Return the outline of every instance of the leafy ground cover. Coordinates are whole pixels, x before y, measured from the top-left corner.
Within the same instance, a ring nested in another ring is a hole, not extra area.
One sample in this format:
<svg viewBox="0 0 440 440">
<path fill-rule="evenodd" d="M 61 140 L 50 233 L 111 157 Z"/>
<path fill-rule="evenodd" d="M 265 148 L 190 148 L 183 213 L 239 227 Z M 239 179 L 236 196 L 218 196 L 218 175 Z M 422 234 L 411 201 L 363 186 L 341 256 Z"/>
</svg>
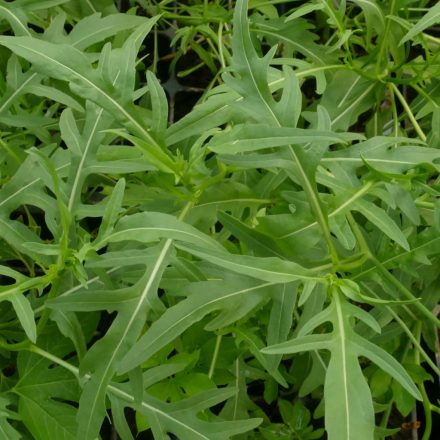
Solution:
<svg viewBox="0 0 440 440">
<path fill-rule="evenodd" d="M 294 1 L 177 1 L 1 0 L 0 5 L 0 311 L 0 439 L 72 440 L 143 439 L 215 440 L 238 439 L 294 439 L 367 440 L 393 438 L 433 439 L 439 414 L 440 170 L 440 3 L 410 0 Z"/>
</svg>

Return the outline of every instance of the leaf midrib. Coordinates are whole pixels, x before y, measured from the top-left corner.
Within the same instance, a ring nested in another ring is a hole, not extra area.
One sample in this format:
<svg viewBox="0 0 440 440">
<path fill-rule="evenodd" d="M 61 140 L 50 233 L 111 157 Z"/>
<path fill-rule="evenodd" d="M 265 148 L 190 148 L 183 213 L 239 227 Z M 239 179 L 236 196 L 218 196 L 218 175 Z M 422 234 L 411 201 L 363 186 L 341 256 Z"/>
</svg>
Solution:
<svg viewBox="0 0 440 440">
<path fill-rule="evenodd" d="M 107 100 L 122 114 L 142 133 L 146 140 L 152 144 L 160 148 L 160 147 L 145 129 L 134 119 L 132 115 L 125 110 L 115 99 L 106 93 L 97 85 L 82 74 L 66 65 L 61 63 L 55 59 L 41 52 L 24 45 L 16 42 L 15 45 L 23 49 L 33 53 L 41 58 L 49 60 L 52 63 L 64 69 L 66 69 L 72 74 L 87 84 L 101 95 Z"/>
</svg>

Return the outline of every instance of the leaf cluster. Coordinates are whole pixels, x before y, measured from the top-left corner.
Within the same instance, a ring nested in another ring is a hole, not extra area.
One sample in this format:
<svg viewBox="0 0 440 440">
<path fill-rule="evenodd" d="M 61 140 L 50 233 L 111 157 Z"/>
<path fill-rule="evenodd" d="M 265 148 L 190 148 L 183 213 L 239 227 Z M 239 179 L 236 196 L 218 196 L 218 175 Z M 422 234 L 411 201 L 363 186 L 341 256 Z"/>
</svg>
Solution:
<svg viewBox="0 0 440 440">
<path fill-rule="evenodd" d="M 439 5 L 425 0 L 268 2 L 146 1 L 0 0 L 0 369 L 0 439 L 75 440 L 154 438 L 166 440 L 287 439 L 373 440 L 389 438 L 401 429 L 392 420 L 404 420 L 416 407 L 423 422 L 423 440 L 433 435 L 433 418 L 440 410 L 431 390 L 440 369 L 434 358 L 439 346 L 440 180 L 440 41 L 435 34 L 440 18 Z M 168 81 L 160 77 L 158 35 L 172 33 L 171 71 L 175 80 L 206 75 L 207 83 L 197 104 L 176 121 Z M 199 59 L 190 66 L 179 64 L 190 51 Z"/>
</svg>

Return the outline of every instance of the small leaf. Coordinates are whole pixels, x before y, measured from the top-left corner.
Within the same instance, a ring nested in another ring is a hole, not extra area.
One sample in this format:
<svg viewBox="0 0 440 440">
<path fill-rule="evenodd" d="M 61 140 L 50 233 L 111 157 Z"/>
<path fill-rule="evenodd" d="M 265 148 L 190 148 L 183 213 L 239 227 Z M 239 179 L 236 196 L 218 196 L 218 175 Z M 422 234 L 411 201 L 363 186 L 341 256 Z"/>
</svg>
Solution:
<svg viewBox="0 0 440 440">
<path fill-rule="evenodd" d="M 36 327 L 34 317 L 34 313 L 30 304 L 26 297 L 21 294 L 17 294 L 19 295 L 14 295 L 8 298 L 11 302 L 13 306 L 19 320 L 28 337 L 31 341 L 35 343 L 37 338 Z"/>
<path fill-rule="evenodd" d="M 405 236 L 401 230 L 385 211 L 374 204 L 365 200 L 358 200 L 353 203 L 353 209 L 357 210 L 381 231 L 398 244 L 404 249 L 408 251 L 410 248 L 409 244 Z"/>
<path fill-rule="evenodd" d="M 155 76 L 151 71 L 147 71 L 147 78 L 150 96 L 151 97 L 153 117 L 152 130 L 154 134 L 158 137 L 162 137 L 166 130 L 168 123 L 168 104 L 166 96 L 164 91 L 159 82 Z"/>
</svg>

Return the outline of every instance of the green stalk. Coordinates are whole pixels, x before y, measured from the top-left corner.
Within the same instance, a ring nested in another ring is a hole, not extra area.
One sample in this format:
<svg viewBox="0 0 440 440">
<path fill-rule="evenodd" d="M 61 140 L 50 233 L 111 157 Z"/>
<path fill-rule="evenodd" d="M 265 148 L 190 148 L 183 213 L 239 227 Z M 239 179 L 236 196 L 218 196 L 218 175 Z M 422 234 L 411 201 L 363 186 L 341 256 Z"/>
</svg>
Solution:
<svg viewBox="0 0 440 440">
<path fill-rule="evenodd" d="M 390 94 L 391 107 L 393 116 L 393 129 L 394 137 L 397 137 L 398 135 L 399 122 L 398 117 L 395 99 L 394 92 L 393 88 L 391 84 L 387 84 L 388 89 Z"/>
<path fill-rule="evenodd" d="M 375 266 L 383 276 L 387 280 L 400 291 L 405 298 L 414 301 L 416 299 L 413 294 L 388 271 L 379 260 L 377 260 L 370 250 L 368 245 L 351 213 L 350 212 L 347 216 L 349 222 L 352 228 L 361 250 Z M 418 310 L 424 316 L 437 327 L 440 328 L 440 320 L 434 316 L 432 312 L 423 304 L 418 301 L 413 304 Z"/>
<path fill-rule="evenodd" d="M 208 374 L 209 379 L 212 379 L 214 373 L 217 360 L 222 339 L 222 335 L 220 334 L 218 335 L 217 336 L 216 341 L 212 358 L 211 363 Z"/>
<path fill-rule="evenodd" d="M 425 427 L 423 435 L 422 440 L 430 440 L 431 436 L 432 428 L 432 423 L 431 404 L 428 396 L 425 389 L 423 381 L 418 386 L 418 387 L 422 396 L 422 402 L 424 410 L 425 418 Z M 416 339 L 420 342 L 422 326 L 420 321 L 416 323 Z M 417 349 L 415 352 L 415 360 L 417 365 L 420 365 L 420 353 Z"/>
<path fill-rule="evenodd" d="M 390 7 L 389 15 L 385 17 L 386 22 L 385 27 L 380 44 L 379 53 L 377 57 L 376 67 L 375 69 L 376 77 L 380 78 L 382 75 L 381 70 L 382 72 L 382 64 L 383 58 L 388 56 L 387 50 L 388 40 L 388 35 L 390 31 L 391 22 L 391 18 L 394 14 L 396 1 L 392 0 Z M 385 59 L 385 66 L 389 65 L 388 64 L 388 59 Z"/>
<path fill-rule="evenodd" d="M 393 285 L 401 292 L 406 299 L 412 300 L 416 299 L 412 293 L 402 284 L 397 280 L 395 276 L 390 273 L 382 264 L 379 260 L 372 256 L 370 258 L 373 263 L 382 275 Z M 423 315 L 432 323 L 437 327 L 440 328 L 440 320 L 434 316 L 432 312 L 428 309 L 427 309 L 425 305 L 420 302 L 415 302 L 414 305 L 419 311 Z"/>
<path fill-rule="evenodd" d="M 426 142 L 427 137 L 426 136 L 422 130 L 404 97 L 396 86 L 395 84 L 391 83 L 390 84 L 394 92 L 402 105 L 416 132 L 422 141 Z"/>
</svg>

